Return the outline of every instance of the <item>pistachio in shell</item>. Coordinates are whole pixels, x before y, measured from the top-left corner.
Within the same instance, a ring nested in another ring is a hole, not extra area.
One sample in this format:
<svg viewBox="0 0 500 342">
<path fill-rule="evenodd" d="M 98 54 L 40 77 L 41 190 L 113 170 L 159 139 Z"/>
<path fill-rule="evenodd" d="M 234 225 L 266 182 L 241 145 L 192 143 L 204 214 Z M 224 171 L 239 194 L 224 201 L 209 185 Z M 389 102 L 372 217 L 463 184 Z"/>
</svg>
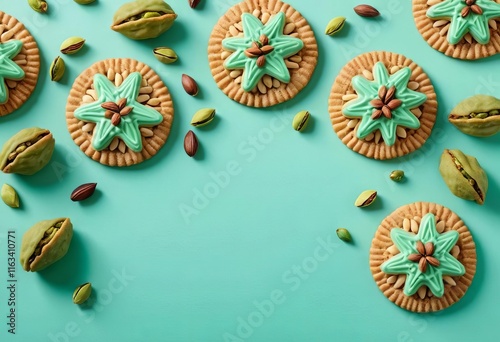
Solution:
<svg viewBox="0 0 500 342">
<path fill-rule="evenodd" d="M 57 218 L 55 219 L 42 221 L 37 223 L 33 226 L 23 235 L 20 252 L 20 263 L 25 271 L 37 272 L 51 265 L 62 258 L 67 252 L 69 248 L 73 234 L 73 229 L 72 224 L 69 218 Z"/>
<path fill-rule="evenodd" d="M 487 137 L 495 134 L 500 131 L 500 99 L 487 95 L 475 95 L 462 101 L 454 108 L 452 110 L 448 118 L 450 122 L 462 132 L 469 135 L 480 137 Z"/>
<path fill-rule="evenodd" d="M 439 170 L 445 182 L 453 194 L 461 198 L 468 200 L 473 200 L 482 205 L 484 203 L 488 186 L 488 179 L 486 174 L 475 157 L 464 154 L 461 150 L 453 150 L 445 149 L 440 160 Z"/>
<path fill-rule="evenodd" d="M 125 4 L 120 7 L 114 15 L 113 22 L 111 29 L 122 34 L 131 39 L 140 40 L 153 38 L 157 37 L 169 29 L 173 24 L 177 15 L 169 5 L 162 0 L 137 0 Z"/>
<path fill-rule="evenodd" d="M 43 168 L 50 160 L 52 156 L 55 144 L 54 138 L 49 130 L 35 127 L 22 130 L 13 136 L 4 144 L 0 154 L 0 169 L 5 173 L 15 173 L 25 175 L 30 175 L 34 174 Z"/>
</svg>

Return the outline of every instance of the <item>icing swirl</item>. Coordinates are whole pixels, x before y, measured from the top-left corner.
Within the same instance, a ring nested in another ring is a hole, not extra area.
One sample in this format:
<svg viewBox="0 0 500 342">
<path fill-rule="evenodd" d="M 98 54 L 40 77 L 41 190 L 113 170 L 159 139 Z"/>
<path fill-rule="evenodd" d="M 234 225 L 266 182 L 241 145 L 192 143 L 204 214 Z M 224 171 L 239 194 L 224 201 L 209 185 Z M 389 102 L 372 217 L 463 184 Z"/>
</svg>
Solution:
<svg viewBox="0 0 500 342">
<path fill-rule="evenodd" d="M 463 265 L 449 253 L 458 241 L 459 236 L 458 232 L 454 230 L 439 234 L 436 229 L 436 224 L 435 217 L 432 213 L 428 213 L 422 218 L 418 234 L 409 233 L 400 228 L 393 228 L 390 233 L 391 238 L 398 249 L 400 253 L 386 261 L 381 265 L 381 269 L 384 273 L 391 274 L 406 274 L 406 279 L 405 286 L 403 291 L 405 295 L 410 296 L 416 293 L 421 286 L 426 285 L 436 297 L 442 297 L 444 293 L 444 289 L 443 276 L 461 276 L 465 274 L 465 269 Z"/>
<path fill-rule="evenodd" d="M 140 126 L 153 126 L 157 125 L 163 121 L 163 117 L 159 112 L 136 101 L 141 85 L 142 77 L 139 72 L 134 72 L 129 75 L 119 87 L 115 87 L 104 75 L 98 74 L 94 75 L 94 86 L 98 96 L 98 101 L 84 105 L 75 110 L 74 115 L 77 119 L 87 122 L 92 122 L 96 124 L 93 135 L 92 141 L 92 145 L 95 150 L 100 151 L 104 149 L 110 144 L 114 137 L 118 137 L 123 140 L 128 147 L 135 152 L 140 152 L 142 149 L 142 139 L 140 131 Z"/>
<path fill-rule="evenodd" d="M 358 96 L 357 99 L 347 102 L 342 109 L 343 115 L 349 118 L 355 118 L 361 120 L 356 133 L 358 138 L 362 139 L 378 129 L 380 131 L 386 145 L 391 146 L 396 142 L 396 131 L 397 125 L 411 129 L 418 129 L 420 126 L 420 122 L 410 110 L 419 106 L 427 100 L 427 96 L 422 93 L 414 91 L 408 88 L 408 84 L 411 74 L 411 68 L 405 67 L 390 76 L 385 66 L 382 62 L 377 62 L 373 68 L 374 81 L 370 81 L 360 75 L 353 77 L 351 83 Z"/>
<path fill-rule="evenodd" d="M 284 59 L 295 54 L 303 48 L 304 44 L 300 39 L 283 34 L 286 18 L 284 12 L 279 12 L 265 25 L 257 18 L 251 14 L 247 13 L 243 13 L 241 17 L 242 19 L 244 37 L 239 37 L 227 38 L 222 41 L 223 48 L 233 52 L 224 63 L 225 69 L 244 69 L 243 75 L 242 86 L 243 90 L 247 92 L 251 91 L 257 84 L 262 77 L 267 74 L 275 78 L 284 83 L 290 83 L 290 73 L 284 61 Z"/>
<path fill-rule="evenodd" d="M 5 83 L 5 79 L 17 80 L 21 80 L 25 77 L 25 73 L 21 67 L 15 63 L 12 59 L 21 51 L 23 44 L 20 40 L 11 40 L 4 43 L 0 43 L 0 104 L 7 103 L 9 96 L 9 92 L 7 87 Z"/>
<path fill-rule="evenodd" d="M 429 8 L 427 12 L 427 17 L 436 20 L 445 19 L 451 22 L 447 37 L 448 42 L 453 45 L 459 43 L 466 34 L 470 33 L 475 40 L 481 44 L 487 44 L 490 40 L 490 31 L 488 21 L 495 18 L 500 18 L 500 5 L 493 0 L 446 0 Z"/>
</svg>

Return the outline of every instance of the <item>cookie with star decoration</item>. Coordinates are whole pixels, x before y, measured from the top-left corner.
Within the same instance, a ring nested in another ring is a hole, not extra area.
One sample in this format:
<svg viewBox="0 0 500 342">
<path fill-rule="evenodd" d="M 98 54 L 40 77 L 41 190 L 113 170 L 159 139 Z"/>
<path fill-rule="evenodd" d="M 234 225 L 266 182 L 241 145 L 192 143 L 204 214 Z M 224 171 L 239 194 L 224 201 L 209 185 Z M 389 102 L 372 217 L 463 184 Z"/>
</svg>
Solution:
<svg viewBox="0 0 500 342">
<path fill-rule="evenodd" d="M 430 46 L 450 57 L 466 60 L 473 60 L 494 55 L 500 53 L 500 0 L 413 0 L 413 13 L 415 22 L 419 31 Z"/>
<path fill-rule="evenodd" d="M 460 300 L 465 294 L 475 276 L 477 259 L 475 243 L 469 230 L 462 220 L 451 210 L 438 204 L 423 202 L 417 202 L 399 208 L 384 219 L 378 228 L 370 249 L 370 269 L 379 288 L 390 301 L 403 308 L 415 312 L 435 312 L 446 308 Z"/>
<path fill-rule="evenodd" d="M 343 143 L 351 149 L 367 157 L 381 160 L 394 158 L 403 156 L 416 150 L 422 146 L 430 135 L 432 129 L 436 119 L 437 107 L 436 95 L 432 84 L 429 78 L 417 64 L 404 56 L 390 52 L 378 51 L 363 54 L 356 57 L 344 66 L 335 80 L 329 98 L 329 113 L 334 130 Z"/>
<path fill-rule="evenodd" d="M 24 25 L 15 18 L 5 13 L 0 11 L 0 117 L 11 113 L 23 105 L 31 95 L 34 90 L 38 80 L 40 65 L 40 59 L 39 50 L 36 42 Z"/>
<path fill-rule="evenodd" d="M 108 59 L 94 64 L 77 77 L 70 92 L 67 102 L 66 111 L 66 118 L 68 129 L 74 141 L 87 156 L 105 165 L 114 166 L 128 166 L 140 163 L 154 156 L 165 143 L 169 135 L 174 115 L 173 103 L 169 91 L 158 75 L 148 66 L 141 62 L 131 59 Z"/>
<path fill-rule="evenodd" d="M 278 0 L 247 0 L 232 7 L 221 17 L 211 33 L 208 49 L 209 62 L 212 74 L 219 88 L 230 98 L 242 104 L 253 107 L 269 107 L 290 100 L 300 92 L 308 83 L 311 78 L 317 63 L 318 49 L 314 33 L 305 18 L 291 6 Z"/>
</svg>

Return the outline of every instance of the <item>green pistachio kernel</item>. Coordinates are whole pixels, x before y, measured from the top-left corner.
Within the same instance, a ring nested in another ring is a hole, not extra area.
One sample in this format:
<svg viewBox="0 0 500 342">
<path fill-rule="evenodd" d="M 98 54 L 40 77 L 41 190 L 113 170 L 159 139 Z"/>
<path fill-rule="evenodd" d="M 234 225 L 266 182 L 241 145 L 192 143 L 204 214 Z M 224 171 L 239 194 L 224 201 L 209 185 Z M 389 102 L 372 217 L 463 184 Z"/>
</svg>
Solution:
<svg viewBox="0 0 500 342">
<path fill-rule="evenodd" d="M 19 199 L 18 195 L 16 191 L 13 187 L 8 184 L 4 184 L 1 189 L 0 192 L 0 196 L 6 205 L 10 206 L 12 208 L 19 208 Z"/>
</svg>

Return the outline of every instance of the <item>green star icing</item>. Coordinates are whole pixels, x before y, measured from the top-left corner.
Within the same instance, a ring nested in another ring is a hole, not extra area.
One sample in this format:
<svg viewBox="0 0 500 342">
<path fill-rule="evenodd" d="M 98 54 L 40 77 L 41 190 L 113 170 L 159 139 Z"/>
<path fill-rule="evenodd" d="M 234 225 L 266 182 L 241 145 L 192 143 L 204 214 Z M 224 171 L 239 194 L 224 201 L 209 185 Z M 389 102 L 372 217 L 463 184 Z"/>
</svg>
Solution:
<svg viewBox="0 0 500 342">
<path fill-rule="evenodd" d="M 405 274 L 407 276 L 403 293 L 408 296 L 414 295 L 421 286 L 426 285 L 436 297 L 442 297 L 444 293 L 444 285 L 442 277 L 446 275 L 451 276 L 460 276 L 465 274 L 465 268 L 460 262 L 449 253 L 458 240 L 459 236 L 458 231 L 451 231 L 441 234 L 437 232 L 436 227 L 435 216 L 429 213 L 422 218 L 418 234 L 409 233 L 399 228 L 393 228 L 390 233 L 391 238 L 398 249 L 400 253 L 386 261 L 381 265 L 381 269 L 384 273 L 391 274 Z M 408 255 L 418 253 L 416 246 L 416 241 L 422 241 L 422 243 L 433 242 L 435 249 L 433 255 L 441 264 L 437 267 L 428 264 L 425 274 L 421 272 L 417 263 L 409 260 Z"/>
<path fill-rule="evenodd" d="M 357 138 L 362 139 L 378 129 L 379 129 L 386 145 L 391 146 L 395 143 L 397 125 L 411 129 L 418 129 L 420 126 L 420 122 L 410 110 L 419 106 L 425 102 L 427 98 L 425 94 L 408 89 L 408 84 L 411 74 L 410 68 L 404 67 L 397 72 L 390 76 L 386 68 L 382 62 L 377 62 L 373 68 L 374 81 L 370 81 L 360 75 L 353 77 L 351 82 L 353 87 L 357 92 L 358 98 L 349 102 L 343 107 L 342 112 L 344 116 L 361 120 L 357 130 Z M 396 90 L 395 97 L 403 102 L 400 107 L 392 111 L 392 118 L 389 119 L 384 116 L 377 119 L 371 118 L 374 109 L 370 102 L 378 97 L 379 89 L 383 86 L 390 87 L 395 86 Z"/>
<path fill-rule="evenodd" d="M 442 19 L 450 20 L 451 22 L 447 37 L 449 44 L 458 44 L 468 31 L 479 44 L 487 44 L 490 40 L 490 32 L 488 22 L 491 19 L 500 17 L 500 5 L 493 0 L 476 0 L 475 4 L 482 8 L 483 14 L 477 14 L 471 11 L 465 18 L 461 16 L 461 11 L 466 5 L 465 0 L 446 0 L 429 8 L 427 12 L 427 17 L 437 20 Z"/>
<path fill-rule="evenodd" d="M 98 101 L 79 107 L 74 114 L 77 119 L 88 122 L 92 122 L 96 124 L 93 134 L 92 143 L 93 148 L 98 151 L 102 150 L 110 144 L 114 137 L 120 137 L 130 149 L 139 153 L 142 149 L 142 138 L 139 128 L 142 126 L 155 126 L 163 121 L 163 117 L 159 112 L 136 101 L 141 85 L 142 77 L 140 73 L 134 72 L 129 75 L 119 87 L 115 87 L 103 74 L 96 74 L 94 77 L 94 87 L 98 96 Z M 109 119 L 105 117 L 106 110 L 100 106 L 106 102 L 117 102 L 123 98 L 127 98 L 127 105 L 134 109 L 126 116 L 122 116 L 118 126 L 114 126 Z"/>
<path fill-rule="evenodd" d="M 242 14 L 244 37 L 227 38 L 222 41 L 223 48 L 234 52 L 224 63 L 225 69 L 244 69 L 242 84 L 242 88 L 247 92 L 252 90 L 263 76 L 267 74 L 275 78 L 284 83 L 290 83 L 290 74 L 288 69 L 285 64 L 284 59 L 295 54 L 303 48 L 304 44 L 300 39 L 288 36 L 283 34 L 283 29 L 286 22 L 286 18 L 284 12 L 279 12 L 274 16 L 272 20 L 265 25 L 257 18 L 251 14 L 247 13 Z M 269 45 L 273 45 L 274 49 L 271 53 L 266 55 L 266 62 L 264 66 L 260 67 L 257 66 L 257 58 L 250 58 L 245 55 L 245 50 L 251 47 L 253 42 L 257 42 L 263 33 L 269 38 Z"/>
<path fill-rule="evenodd" d="M 0 43 L 0 104 L 7 102 L 9 95 L 8 89 L 5 83 L 5 79 L 17 80 L 21 80 L 25 77 L 25 73 L 21 67 L 15 63 L 12 59 L 21 51 L 23 44 L 20 40 L 11 40 L 4 43 Z"/>
</svg>

